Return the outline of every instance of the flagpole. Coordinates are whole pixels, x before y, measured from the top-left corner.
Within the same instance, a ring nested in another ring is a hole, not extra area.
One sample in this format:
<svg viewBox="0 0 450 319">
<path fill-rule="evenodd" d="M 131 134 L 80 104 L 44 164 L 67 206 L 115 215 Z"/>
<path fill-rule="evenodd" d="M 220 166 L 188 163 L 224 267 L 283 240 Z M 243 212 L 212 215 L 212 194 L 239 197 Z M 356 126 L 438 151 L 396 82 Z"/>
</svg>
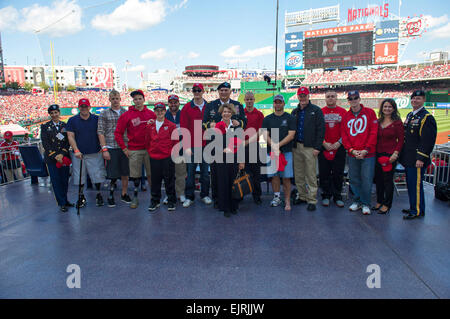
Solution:
<svg viewBox="0 0 450 319">
<path fill-rule="evenodd" d="M 54 64 L 53 46 L 52 40 L 51 42 L 50 40 L 51 52 L 51 60 L 52 68 L 53 82 L 53 86 L 54 94 L 55 104 L 58 104 L 57 84 L 55 75 Z M 45 78 L 44 76 L 44 80 L 45 82 Z"/>
<path fill-rule="evenodd" d="M 279 0 L 277 0 L 276 20 L 276 38 L 275 55 L 275 85 L 274 89 L 278 88 L 277 87 L 277 61 L 278 43 L 278 18 L 279 4 Z M 272 91 L 274 96 L 275 89 L 274 91 Z M 278 95 L 278 92 L 277 93 Z"/>
</svg>

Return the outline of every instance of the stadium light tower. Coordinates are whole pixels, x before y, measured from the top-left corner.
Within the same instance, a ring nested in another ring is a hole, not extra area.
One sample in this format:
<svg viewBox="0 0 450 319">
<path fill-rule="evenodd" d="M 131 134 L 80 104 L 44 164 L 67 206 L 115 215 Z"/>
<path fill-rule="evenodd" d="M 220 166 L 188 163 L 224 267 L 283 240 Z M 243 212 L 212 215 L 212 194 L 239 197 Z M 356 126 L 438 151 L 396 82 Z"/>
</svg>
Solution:
<svg viewBox="0 0 450 319">
<path fill-rule="evenodd" d="M 5 83 L 5 75 L 4 70 L 3 55 L 2 49 L 1 36 L 1 32 L 0 34 L 0 86 L 3 86 Z"/>
</svg>

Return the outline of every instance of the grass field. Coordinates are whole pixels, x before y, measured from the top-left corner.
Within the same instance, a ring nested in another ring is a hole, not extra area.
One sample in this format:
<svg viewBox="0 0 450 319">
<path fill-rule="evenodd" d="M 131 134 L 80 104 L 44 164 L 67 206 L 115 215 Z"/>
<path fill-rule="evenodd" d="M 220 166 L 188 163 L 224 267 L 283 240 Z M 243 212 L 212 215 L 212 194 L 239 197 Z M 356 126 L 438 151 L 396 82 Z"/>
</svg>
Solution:
<svg viewBox="0 0 450 319">
<path fill-rule="evenodd" d="M 448 117 L 446 114 L 446 110 L 435 110 L 435 114 L 434 116 L 436 120 L 438 128 L 438 132 L 443 132 L 450 131 L 450 113 Z M 403 121 L 406 117 L 408 113 L 412 111 L 412 109 L 400 109 L 400 113 Z M 264 110 L 261 110 L 263 113 L 265 117 L 270 114 L 274 111 L 270 109 L 262 109 Z M 290 113 L 293 109 L 286 109 L 286 111 Z M 429 111 L 432 112 L 432 110 Z"/>
<path fill-rule="evenodd" d="M 437 124 L 437 129 L 438 133 L 436 141 L 436 144 L 443 144 L 449 142 L 450 128 L 450 113 L 447 117 L 446 110 L 435 110 L 434 116 L 436 120 Z M 408 113 L 412 111 L 412 109 L 400 109 L 400 114 L 404 122 Z M 266 116 L 272 113 L 274 111 L 271 109 L 261 109 L 262 113 Z M 293 109 L 286 109 L 286 111 L 290 113 Z M 433 110 L 428 110 L 431 112 Z"/>
</svg>

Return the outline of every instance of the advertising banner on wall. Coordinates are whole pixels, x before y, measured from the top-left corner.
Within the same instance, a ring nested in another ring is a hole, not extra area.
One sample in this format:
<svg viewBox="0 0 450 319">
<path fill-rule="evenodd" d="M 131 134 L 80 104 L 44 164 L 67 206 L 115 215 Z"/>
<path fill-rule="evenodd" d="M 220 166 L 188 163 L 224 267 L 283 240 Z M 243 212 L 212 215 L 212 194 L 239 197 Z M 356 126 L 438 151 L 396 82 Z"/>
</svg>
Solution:
<svg viewBox="0 0 450 319">
<path fill-rule="evenodd" d="M 43 82 L 45 82 L 45 75 L 44 68 L 42 67 L 33 67 L 32 69 L 34 85 L 37 86 L 38 86 Z"/>
<path fill-rule="evenodd" d="M 85 87 L 87 83 L 86 82 L 86 71 L 84 68 L 80 67 L 75 67 L 74 70 L 75 86 L 80 87 Z"/>
<path fill-rule="evenodd" d="M 303 32 L 294 32 L 290 33 L 286 33 L 285 36 L 285 44 L 286 44 L 285 48 L 285 52 L 300 51 L 304 50 L 303 49 Z"/>
<path fill-rule="evenodd" d="M 393 20 L 389 21 L 382 21 L 377 24 L 375 32 L 375 42 L 378 43 L 383 43 L 398 42 L 399 38 L 399 20 Z"/>
<path fill-rule="evenodd" d="M 93 84 L 92 86 L 96 88 L 113 88 L 114 85 L 113 80 L 113 72 L 112 68 L 100 67 L 92 67 L 91 71 L 92 73 L 92 78 Z"/>
<path fill-rule="evenodd" d="M 397 64 L 398 62 L 398 54 L 399 44 L 398 42 L 394 42 L 392 43 L 381 43 L 375 44 L 375 64 L 379 65 L 382 64 Z"/>
<path fill-rule="evenodd" d="M 10 67 L 6 66 L 5 68 L 4 66 L 5 77 L 5 81 L 6 83 L 11 82 L 16 82 L 20 84 L 18 85 L 22 85 L 25 83 L 24 68 L 22 67 Z"/>
<path fill-rule="evenodd" d="M 295 51 L 293 52 L 287 52 L 285 55 L 285 70 L 297 70 L 302 69 L 304 68 L 303 63 L 303 51 Z"/>
</svg>

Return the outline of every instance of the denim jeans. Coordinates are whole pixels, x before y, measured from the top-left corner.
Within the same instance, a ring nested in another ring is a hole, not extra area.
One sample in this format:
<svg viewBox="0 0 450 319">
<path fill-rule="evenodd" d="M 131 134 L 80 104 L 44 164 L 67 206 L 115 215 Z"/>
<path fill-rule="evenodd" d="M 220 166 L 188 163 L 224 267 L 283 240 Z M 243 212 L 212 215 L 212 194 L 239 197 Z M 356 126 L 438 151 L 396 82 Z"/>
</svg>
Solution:
<svg viewBox="0 0 450 319">
<path fill-rule="evenodd" d="M 349 175 L 349 181 L 351 189 L 354 194 L 354 202 L 359 202 L 363 205 L 369 206 L 370 208 L 371 202 L 371 192 L 373 181 L 374 175 L 375 161 L 375 157 L 365 158 L 361 160 L 357 159 L 353 157 L 348 157 Z"/>
<path fill-rule="evenodd" d="M 203 198 L 209 195 L 210 181 L 208 169 L 210 165 L 205 162 L 202 155 L 202 163 L 194 163 L 194 154 L 197 152 L 201 152 L 204 150 L 201 148 L 194 148 L 190 163 L 186 163 L 187 172 L 187 176 L 185 190 L 185 195 L 187 199 L 194 200 L 196 195 L 194 194 L 195 188 L 195 172 L 198 165 L 200 165 L 200 178 L 201 190 L 200 197 Z"/>
</svg>

